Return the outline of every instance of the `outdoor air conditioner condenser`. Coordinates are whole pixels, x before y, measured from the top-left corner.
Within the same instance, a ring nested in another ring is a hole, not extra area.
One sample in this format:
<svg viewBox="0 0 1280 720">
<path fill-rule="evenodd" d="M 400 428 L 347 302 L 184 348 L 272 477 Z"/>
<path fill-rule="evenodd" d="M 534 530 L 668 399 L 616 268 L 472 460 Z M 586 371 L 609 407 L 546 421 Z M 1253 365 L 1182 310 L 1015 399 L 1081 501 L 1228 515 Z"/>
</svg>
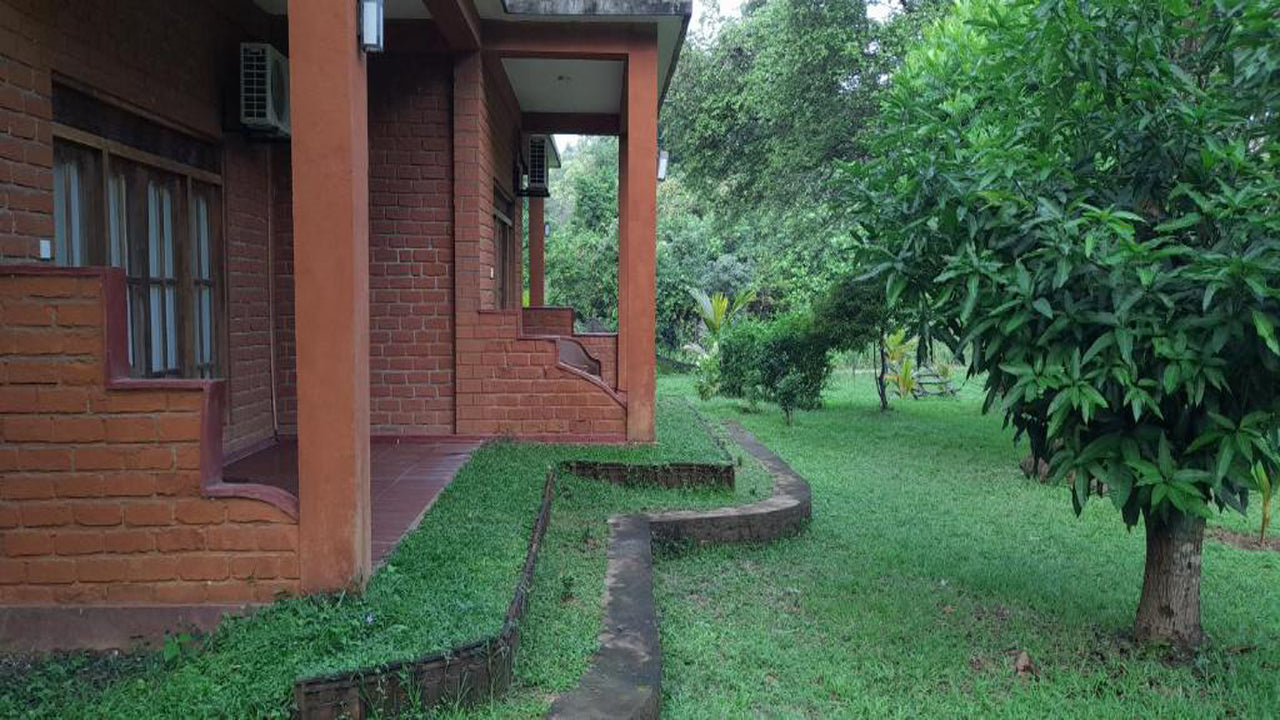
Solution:
<svg viewBox="0 0 1280 720">
<path fill-rule="evenodd" d="M 547 145 L 553 140 L 548 135 L 532 135 L 528 137 L 527 166 L 527 185 L 523 189 L 526 195 L 536 197 L 549 197 L 549 177 L 550 153 Z"/>
<path fill-rule="evenodd" d="M 288 59 L 268 43 L 247 42 L 240 45 L 240 121 L 243 126 L 256 134 L 272 137 L 288 137 L 290 133 L 289 80 Z"/>
</svg>

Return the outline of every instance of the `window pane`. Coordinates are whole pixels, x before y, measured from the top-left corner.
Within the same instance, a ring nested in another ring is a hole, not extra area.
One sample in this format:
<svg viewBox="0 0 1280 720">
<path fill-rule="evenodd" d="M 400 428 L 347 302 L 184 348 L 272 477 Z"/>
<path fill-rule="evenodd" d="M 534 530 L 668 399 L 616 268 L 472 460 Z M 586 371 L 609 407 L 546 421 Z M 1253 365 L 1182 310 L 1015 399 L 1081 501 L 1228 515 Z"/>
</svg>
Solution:
<svg viewBox="0 0 1280 720">
<path fill-rule="evenodd" d="M 201 364 L 210 364 L 214 362 L 212 350 L 213 346 L 212 337 L 213 320 L 212 311 L 212 288 L 202 286 L 200 294 L 202 301 L 201 311 L 199 315 L 201 323 L 202 341 L 202 347 Z"/>
<path fill-rule="evenodd" d="M 162 288 L 158 285 L 151 285 L 149 289 L 150 301 L 150 311 L 148 320 L 150 327 L 150 364 L 147 369 L 151 372 L 156 372 L 164 367 L 165 353 L 163 330 L 163 313 Z"/>
<path fill-rule="evenodd" d="M 178 341 L 177 320 L 177 290 L 176 286 L 165 287 L 165 298 L 166 302 L 165 315 L 166 362 L 164 369 L 171 371 L 179 370 L 178 359 L 178 350 L 177 345 Z"/>
<path fill-rule="evenodd" d="M 91 263 L 94 251 L 90 243 L 100 242 L 103 235 L 99 201 L 101 180 L 98 151 L 59 140 L 54 143 L 54 263 L 67 266 L 84 266 Z"/>
<path fill-rule="evenodd" d="M 131 290 L 127 295 L 128 337 L 129 337 L 128 348 L 128 359 L 131 368 L 136 368 L 138 364 L 135 349 L 135 332 L 136 322 L 135 318 L 138 311 L 134 297 L 135 293 Z"/>
<path fill-rule="evenodd" d="M 161 203 L 162 238 L 163 244 L 162 252 L 164 273 L 164 278 L 174 278 L 174 257 L 175 241 L 173 231 L 173 213 L 172 190 L 166 186 L 160 186 L 160 192 L 159 196 Z"/>
<path fill-rule="evenodd" d="M 159 187 L 155 181 L 148 181 L 148 202 L 147 206 L 148 228 L 147 242 L 148 274 L 151 278 L 161 277 L 161 259 L 160 255 L 162 246 L 160 235 L 161 231 L 159 193 Z"/>
</svg>

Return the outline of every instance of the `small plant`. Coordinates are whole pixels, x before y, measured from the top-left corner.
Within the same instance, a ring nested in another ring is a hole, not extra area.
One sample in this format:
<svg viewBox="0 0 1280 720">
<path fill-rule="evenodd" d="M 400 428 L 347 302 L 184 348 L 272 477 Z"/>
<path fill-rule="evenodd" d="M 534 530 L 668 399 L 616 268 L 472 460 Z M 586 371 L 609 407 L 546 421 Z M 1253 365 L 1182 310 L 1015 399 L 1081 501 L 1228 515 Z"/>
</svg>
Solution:
<svg viewBox="0 0 1280 720">
<path fill-rule="evenodd" d="M 702 290 L 690 287 L 688 291 L 695 301 L 695 307 L 704 327 L 705 338 L 703 343 L 687 343 L 683 349 L 696 357 L 696 389 L 699 396 L 704 402 L 720 392 L 720 339 L 734 317 L 756 298 L 755 290 L 744 291 L 731 301 L 725 294 L 719 293 L 709 296 Z"/>
<path fill-rule="evenodd" d="M 913 395 L 916 388 L 915 370 L 911 358 L 905 358 L 895 371 L 890 364 L 890 371 L 884 377 L 898 397 L 907 397 Z"/>
</svg>

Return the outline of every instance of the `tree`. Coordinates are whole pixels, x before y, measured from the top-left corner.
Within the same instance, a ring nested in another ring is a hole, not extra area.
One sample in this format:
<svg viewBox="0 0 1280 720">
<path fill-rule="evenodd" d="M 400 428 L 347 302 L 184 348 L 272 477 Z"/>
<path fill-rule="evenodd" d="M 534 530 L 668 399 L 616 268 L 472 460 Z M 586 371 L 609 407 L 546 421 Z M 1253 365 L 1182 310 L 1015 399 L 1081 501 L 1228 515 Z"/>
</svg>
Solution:
<svg viewBox="0 0 1280 720">
<path fill-rule="evenodd" d="M 886 97 L 869 167 L 849 167 L 859 210 L 881 241 L 880 262 L 890 304 L 923 306 L 960 330 L 975 372 L 986 376 L 987 404 L 1049 454 L 1054 478 L 1069 481 L 1078 514 L 1099 481 L 1128 526 L 1145 525 L 1146 565 L 1134 631 L 1137 638 L 1193 646 L 1200 642 L 1200 549 L 1210 508 L 1245 510 L 1250 490 L 1267 490 L 1280 465 L 1276 439 L 1280 413 L 1280 347 L 1274 331 L 1280 306 L 1280 0 L 1095 0 L 963 0 L 908 57 Z"/>
<path fill-rule="evenodd" d="M 860 352 L 870 344 L 875 343 L 878 367 L 875 377 L 882 412 L 890 409 L 885 381 L 887 369 L 884 341 L 889 332 L 890 317 L 885 302 L 884 283 L 875 279 L 868 279 L 854 273 L 849 273 L 832 284 L 813 308 L 815 331 L 833 351 Z"/>
<path fill-rule="evenodd" d="M 841 199 L 831 191 L 829 182 L 837 160 L 855 161 L 866 156 L 863 131 L 877 110 L 877 99 L 908 43 L 942 0 L 900 4 L 907 7 L 884 24 L 868 19 L 862 0 L 771 0 L 744 6 L 743 18 L 714 23 L 710 34 L 693 36 L 685 47 L 663 111 L 662 141 L 672 154 L 672 164 L 711 220 L 720 250 L 731 264 L 752 270 L 760 310 L 774 313 L 805 309 L 835 279 L 854 270 L 853 251 L 858 239 L 846 231 Z"/>
</svg>

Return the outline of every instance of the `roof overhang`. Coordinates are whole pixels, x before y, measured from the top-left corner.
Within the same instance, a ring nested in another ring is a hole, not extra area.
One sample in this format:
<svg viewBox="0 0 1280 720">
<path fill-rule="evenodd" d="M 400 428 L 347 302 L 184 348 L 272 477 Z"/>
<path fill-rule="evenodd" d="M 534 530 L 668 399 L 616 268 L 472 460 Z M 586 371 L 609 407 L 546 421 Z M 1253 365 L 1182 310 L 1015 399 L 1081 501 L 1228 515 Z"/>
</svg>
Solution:
<svg viewBox="0 0 1280 720">
<path fill-rule="evenodd" d="M 650 26 L 657 37 L 660 92 L 659 101 L 664 98 L 677 64 L 692 12 L 692 0 L 475 0 L 479 17 L 491 23 L 502 22 L 507 27 L 520 24 L 580 25 L 580 35 L 592 34 L 592 25 L 599 25 L 600 34 L 626 26 Z M 625 70 L 622 60 L 609 58 L 503 57 L 501 62 L 523 112 L 547 118 L 592 118 L 620 114 Z M 575 132 L 571 121 L 558 132 Z"/>
<path fill-rule="evenodd" d="M 572 40 L 616 33 L 619 28 L 651 28 L 657 39 L 658 51 L 659 105 L 664 98 L 675 69 L 692 13 L 692 0 L 385 0 L 385 16 L 390 20 L 436 20 L 454 49 L 467 50 L 487 46 L 488 31 L 497 28 L 509 34 L 522 35 L 521 26 L 527 26 L 530 34 L 563 36 Z M 551 131 L 576 132 L 571 126 L 609 127 L 599 119 L 617 115 L 621 112 L 624 71 L 622 58 L 586 56 L 579 57 L 503 56 L 499 57 L 523 114 L 539 116 L 545 123 L 560 117 L 565 128 Z M 262 9 L 273 14 L 286 14 L 289 0 L 253 0 Z"/>
</svg>

